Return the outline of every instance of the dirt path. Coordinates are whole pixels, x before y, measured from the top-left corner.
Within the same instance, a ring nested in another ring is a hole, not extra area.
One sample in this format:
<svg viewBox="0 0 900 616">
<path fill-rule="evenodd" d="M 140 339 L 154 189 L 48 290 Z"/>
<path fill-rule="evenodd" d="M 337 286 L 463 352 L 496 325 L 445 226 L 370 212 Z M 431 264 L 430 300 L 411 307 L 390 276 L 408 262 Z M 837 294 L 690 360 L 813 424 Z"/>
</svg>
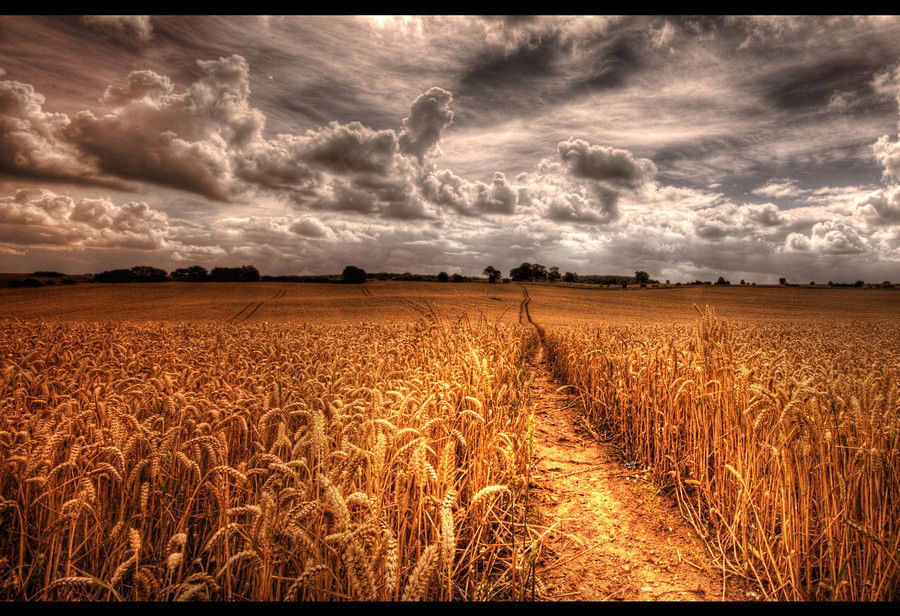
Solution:
<svg viewBox="0 0 900 616">
<path fill-rule="evenodd" d="M 542 511 L 544 526 L 550 529 L 545 536 L 543 554 L 536 573 L 545 586 L 544 598 L 551 600 L 636 600 L 644 601 L 713 600 L 736 598 L 733 591 L 723 586 L 722 579 L 693 529 L 680 517 L 672 500 L 658 494 L 652 484 L 641 479 L 639 469 L 630 469 L 617 458 L 613 446 L 599 441 L 578 425 L 582 416 L 575 398 L 558 390 L 561 384 L 554 381 L 541 346 L 528 368 L 531 378 L 531 396 L 536 422 L 536 465 L 532 480 L 532 492 Z M 527 290 L 523 288 L 524 297 L 520 311 L 537 328 L 542 340 L 544 332 L 531 318 Z"/>
</svg>

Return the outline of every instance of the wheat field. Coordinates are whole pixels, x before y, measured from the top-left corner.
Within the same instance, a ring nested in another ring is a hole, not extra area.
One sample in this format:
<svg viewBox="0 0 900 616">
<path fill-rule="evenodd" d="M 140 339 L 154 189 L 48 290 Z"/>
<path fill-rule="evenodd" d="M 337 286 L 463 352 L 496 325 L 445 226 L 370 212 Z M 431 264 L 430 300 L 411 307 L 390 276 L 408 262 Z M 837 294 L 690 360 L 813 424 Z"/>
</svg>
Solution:
<svg viewBox="0 0 900 616">
<path fill-rule="evenodd" d="M 529 459 L 522 361 L 535 339 L 512 327 L 424 321 L 410 326 L 318 327 L 50 324 L 9 324 L 0 329 L 0 347 L 5 348 L 0 433 L 0 487 L 4 501 L 1 546 L 3 597 L 29 599 L 192 599 L 512 599 L 525 588 L 523 479 Z"/>
<path fill-rule="evenodd" d="M 548 352 L 556 374 L 579 397 L 591 422 L 613 435 L 629 455 L 650 471 L 658 485 L 670 489 L 723 568 L 758 583 L 766 597 L 785 600 L 896 600 L 900 582 L 900 346 L 900 327 L 893 321 L 872 325 L 821 320 L 802 323 L 729 323 L 708 310 L 693 325 L 621 325 L 562 329 L 547 335 Z"/>
<path fill-rule="evenodd" d="M 356 312 L 307 322 L 295 317 L 307 287 L 250 286 L 242 298 L 226 287 L 211 292 L 233 298 L 216 320 L 129 318 L 114 312 L 102 320 L 105 287 L 80 289 L 91 309 L 52 317 L 38 301 L 30 317 L 0 319 L 0 598 L 24 600 L 512 600 L 543 598 L 540 566 L 547 528 L 531 494 L 536 433 L 529 374 L 541 346 L 557 385 L 569 392 L 589 426 L 613 440 L 693 526 L 721 575 L 754 584 L 763 598 L 794 600 L 895 600 L 900 597 L 900 324 L 896 321 L 897 293 L 835 293 L 828 304 L 777 289 L 702 291 L 717 311 L 694 308 L 695 290 L 624 292 L 530 285 L 530 322 L 521 318 L 519 285 L 424 285 L 419 299 L 416 285 L 326 289 Z M 367 322 L 361 308 L 369 302 L 380 307 Z M 3 309 L 22 312 L 11 294 Z M 234 319 L 255 309 L 260 318 Z"/>
</svg>

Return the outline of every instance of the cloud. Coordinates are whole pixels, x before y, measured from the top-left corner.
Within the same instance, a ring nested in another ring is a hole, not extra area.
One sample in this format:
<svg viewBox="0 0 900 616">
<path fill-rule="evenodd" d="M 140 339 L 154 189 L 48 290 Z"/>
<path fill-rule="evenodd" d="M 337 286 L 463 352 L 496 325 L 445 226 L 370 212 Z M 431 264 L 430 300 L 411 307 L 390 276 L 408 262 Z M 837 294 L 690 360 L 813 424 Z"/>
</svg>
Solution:
<svg viewBox="0 0 900 616">
<path fill-rule="evenodd" d="M 152 21 L 152 47 L 126 26 L 83 25 L 77 18 L 5 17 L 4 33 L 19 52 L 2 63 L 17 80 L 0 88 L 0 165 L 3 182 L 45 187 L 61 184 L 78 206 L 15 206 L 29 224 L 5 223 L 5 233 L 65 243 L 0 244 L 7 267 L 21 267 L 43 247 L 82 267 L 128 253 L 107 248 L 109 257 L 91 257 L 90 240 L 111 241 L 128 233 L 157 240 L 159 265 L 195 258 L 206 265 L 249 259 L 268 272 L 334 271 L 334 261 L 366 259 L 372 267 L 477 272 L 485 265 L 535 260 L 581 272 L 647 269 L 656 277 L 763 276 L 842 277 L 890 275 L 900 257 L 896 193 L 896 69 L 900 20 L 863 18 L 539 17 L 530 18 L 414 17 L 408 18 L 288 17 L 267 21 L 226 17 L 158 16 Z M 133 200 L 166 217 L 166 232 L 150 213 L 122 206 Z M 107 28 L 112 36 L 91 36 L 86 27 Z M 108 186 L 112 199 L 95 189 Z"/>
<path fill-rule="evenodd" d="M 111 178 L 102 177 L 96 166 L 83 158 L 77 148 L 66 141 L 64 135 L 71 123 L 67 115 L 60 113 L 47 113 L 43 108 L 45 98 L 34 90 L 31 85 L 8 80 L 0 82 L 0 174 L 40 179 L 77 181 L 89 184 L 117 185 Z"/>
<path fill-rule="evenodd" d="M 234 180 L 232 157 L 253 142 L 259 141 L 265 120 L 263 113 L 249 105 L 249 67 L 242 56 L 233 55 L 216 61 L 197 61 L 204 75 L 183 92 L 173 92 L 165 78 L 149 71 L 131 73 L 124 86 L 106 90 L 105 99 L 122 104 L 98 117 L 88 110 L 77 113 L 65 130 L 66 139 L 94 160 L 101 170 L 119 177 L 170 186 L 203 195 L 213 200 L 228 201 L 241 192 L 242 188 Z"/>
<path fill-rule="evenodd" d="M 779 180 L 774 178 L 766 184 L 752 190 L 751 193 L 761 196 L 774 199 L 794 198 L 805 194 L 809 191 L 799 188 L 796 184 L 796 180 L 788 179 Z"/>
<path fill-rule="evenodd" d="M 886 178 L 892 178 L 896 180 L 900 180 L 900 141 L 892 141 L 887 135 L 883 135 L 873 146 L 873 150 L 876 158 L 883 168 L 883 173 Z"/>
<path fill-rule="evenodd" d="M 168 229 L 168 217 L 143 202 L 129 202 L 118 206 L 108 199 L 81 198 L 77 199 L 43 190 L 38 191 L 20 190 L 11 197 L 0 197 L 0 242 L 27 245 L 65 245 L 69 247 L 114 247 L 144 250 L 154 250 L 163 247 Z"/>
<path fill-rule="evenodd" d="M 311 238 L 323 238 L 330 234 L 328 228 L 315 218 L 307 217 L 294 222 L 290 227 L 290 231 L 301 236 Z"/>
<path fill-rule="evenodd" d="M 825 255 L 852 255 L 864 253 L 869 250 L 865 242 L 854 227 L 839 221 L 827 220 L 814 224 L 809 236 L 798 233 L 792 233 L 787 236 L 784 247 L 787 252 L 815 252 Z"/>
<path fill-rule="evenodd" d="M 402 120 L 403 129 L 399 136 L 399 143 L 401 152 L 415 156 L 421 161 L 437 146 L 444 131 L 449 127 L 453 120 L 454 114 L 450 107 L 452 100 L 452 94 L 448 91 L 437 87 L 433 87 L 416 98 L 411 105 L 409 116 Z"/>
<path fill-rule="evenodd" d="M 132 101 L 148 97 L 157 99 L 173 92 L 174 88 L 170 79 L 150 70 L 139 70 L 130 72 L 123 86 L 109 86 L 99 101 L 114 106 L 120 106 Z"/>
<path fill-rule="evenodd" d="M 594 189 L 594 194 L 587 197 L 581 194 L 565 192 L 555 196 L 548 204 L 545 215 L 548 219 L 559 222 L 581 223 L 588 224 L 606 224 L 616 220 L 621 216 L 617 206 L 619 193 L 602 187 Z"/>
<path fill-rule="evenodd" d="M 865 216 L 879 225 L 900 225 L 900 185 L 896 185 L 886 189 L 875 191 L 856 202 L 855 207 Z"/>
<path fill-rule="evenodd" d="M 559 143 L 558 148 L 559 156 L 572 176 L 604 183 L 614 188 L 627 189 L 635 189 L 652 181 L 657 171 L 656 165 L 651 160 L 644 158 L 636 158 L 632 152 L 626 150 L 590 144 L 582 139 L 571 139 Z"/>
<path fill-rule="evenodd" d="M 769 203 L 758 205 L 745 205 L 743 208 L 745 219 L 750 222 L 759 224 L 764 227 L 776 227 L 784 222 L 783 218 L 779 209 L 775 204 Z"/>
<path fill-rule="evenodd" d="M 94 15 L 81 17 L 82 23 L 100 31 L 132 37 L 141 42 L 148 42 L 153 37 L 153 28 L 150 17 L 145 15 Z"/>
<path fill-rule="evenodd" d="M 760 204 L 747 204 L 739 205 L 731 203 L 726 203 L 700 210 L 693 217 L 693 227 L 697 236 L 710 241 L 717 241 L 727 237 L 741 237 L 750 238 L 764 236 L 786 223 L 784 216 L 779 208 L 772 203 Z"/>
</svg>

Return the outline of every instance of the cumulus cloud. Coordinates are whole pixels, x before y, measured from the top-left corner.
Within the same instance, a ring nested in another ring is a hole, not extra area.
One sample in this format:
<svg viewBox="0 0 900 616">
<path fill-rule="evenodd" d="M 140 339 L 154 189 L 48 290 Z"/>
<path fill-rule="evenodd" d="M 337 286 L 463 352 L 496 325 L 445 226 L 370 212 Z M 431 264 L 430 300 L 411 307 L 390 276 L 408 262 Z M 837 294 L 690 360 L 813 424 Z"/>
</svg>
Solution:
<svg viewBox="0 0 900 616">
<path fill-rule="evenodd" d="M 563 192 L 553 197 L 548 204 L 545 216 L 552 221 L 593 224 L 606 224 L 616 220 L 620 215 L 617 205 L 619 193 L 600 187 L 593 190 L 594 195 L 587 196 L 577 193 Z"/>
<path fill-rule="evenodd" d="M 800 233 L 791 233 L 786 237 L 784 247 L 789 252 L 814 252 L 825 255 L 851 255 L 864 253 L 868 251 L 868 247 L 855 228 L 843 222 L 831 220 L 827 220 L 816 223 L 808 236 Z"/>
<path fill-rule="evenodd" d="M 449 127 L 453 120 L 454 114 L 450 107 L 452 100 L 452 93 L 436 86 L 416 98 L 411 105 L 409 116 L 402 120 L 403 128 L 399 136 L 399 142 L 402 153 L 415 156 L 421 161 L 436 148 L 444 131 Z"/>
<path fill-rule="evenodd" d="M 136 39 L 141 42 L 148 42 L 153 36 L 153 27 L 150 17 L 145 15 L 94 15 L 81 17 L 82 23 L 100 31 L 122 35 Z"/>
<path fill-rule="evenodd" d="M 0 242 L 28 245 L 41 244 L 96 247 L 115 247 L 148 250 L 158 249 L 163 246 L 168 228 L 168 217 L 143 202 L 133 202 L 117 205 L 107 198 L 74 198 L 44 190 L 37 191 L 19 190 L 12 196 L 0 198 Z"/>
<path fill-rule="evenodd" d="M 900 225 L 900 185 L 896 185 L 889 188 L 875 191 L 858 201 L 855 205 L 862 214 L 879 225 Z"/>
<path fill-rule="evenodd" d="M 886 135 L 880 138 L 873 146 L 873 150 L 876 158 L 883 167 L 883 172 L 885 177 L 900 180 L 900 141 L 893 140 Z"/>
<path fill-rule="evenodd" d="M 638 158 L 630 151 L 606 146 L 592 145 L 582 139 L 570 139 L 559 143 L 558 148 L 559 155 L 571 175 L 577 178 L 587 179 L 605 183 L 614 188 L 627 189 L 635 189 L 652 181 L 657 171 L 656 165 L 650 159 Z"/>
<path fill-rule="evenodd" d="M 118 106 L 126 104 L 130 101 L 141 99 L 145 97 L 158 98 L 162 96 L 171 94 L 174 90 L 174 86 L 169 78 L 150 70 L 139 70 L 130 72 L 124 85 L 118 86 L 112 85 L 107 88 L 100 101 L 109 105 Z"/>
<path fill-rule="evenodd" d="M 0 174 L 33 178 L 41 178 L 53 180 L 71 180 L 97 184 L 115 184 L 111 179 L 101 177 L 96 166 L 83 159 L 77 148 L 65 140 L 64 135 L 70 124 L 68 116 L 61 113 L 49 113 L 43 109 L 45 98 L 30 85 L 14 81 L 0 81 Z"/>
<path fill-rule="evenodd" d="M 474 217 L 493 214 L 504 215 L 515 214 L 520 203 L 520 193 L 524 188 L 511 185 L 502 172 L 495 172 L 492 182 L 488 184 L 480 181 L 471 182 L 460 177 L 448 169 L 425 174 L 418 183 L 422 196 L 442 208 L 446 208 L 464 216 Z"/>
<path fill-rule="evenodd" d="M 772 230 L 786 223 L 785 219 L 780 209 L 772 203 L 760 204 L 747 204 L 739 205 L 731 203 L 726 203 L 700 210 L 693 216 L 693 224 L 696 235 L 706 240 L 717 241 L 729 236 L 734 237 L 751 237 L 763 235 Z"/>
<path fill-rule="evenodd" d="M 290 227 L 290 231 L 301 236 L 311 238 L 321 238 L 326 237 L 329 233 L 328 228 L 315 218 L 308 217 L 295 221 Z"/>
<path fill-rule="evenodd" d="M 173 92 L 167 79 L 148 71 L 132 73 L 124 86 L 107 90 L 105 98 L 120 104 L 99 117 L 88 111 L 78 112 L 64 131 L 67 139 L 95 161 L 101 170 L 119 177 L 155 183 L 197 193 L 216 200 L 228 201 L 242 190 L 235 182 L 232 157 L 259 138 L 265 123 L 263 113 L 249 105 L 249 67 L 243 57 L 235 55 L 217 61 L 197 61 L 205 75 L 183 92 Z"/>
</svg>

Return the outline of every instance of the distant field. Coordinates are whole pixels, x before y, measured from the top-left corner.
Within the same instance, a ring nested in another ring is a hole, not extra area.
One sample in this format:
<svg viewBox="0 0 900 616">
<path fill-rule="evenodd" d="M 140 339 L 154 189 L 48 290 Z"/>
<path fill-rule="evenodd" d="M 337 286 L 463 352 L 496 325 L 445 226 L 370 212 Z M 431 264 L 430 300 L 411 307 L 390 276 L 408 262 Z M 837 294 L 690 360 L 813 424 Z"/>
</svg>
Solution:
<svg viewBox="0 0 900 616">
<path fill-rule="evenodd" d="M 522 292 L 519 284 L 453 283 L 375 281 L 360 285 L 301 283 L 202 283 L 86 284 L 34 289 L 0 289 L 0 318 L 82 321 L 110 321 L 301 322 L 328 324 L 362 321 L 380 323 L 413 321 L 424 306 L 431 306 L 445 316 L 478 318 L 482 315 L 491 320 L 518 321 Z M 529 284 L 532 315 L 545 326 L 618 322 L 692 321 L 697 315 L 694 306 L 712 306 L 720 316 L 736 320 L 803 320 L 814 318 L 891 319 L 900 314 L 900 291 L 868 289 L 750 288 L 689 287 L 621 290 L 569 285 Z"/>
</svg>

